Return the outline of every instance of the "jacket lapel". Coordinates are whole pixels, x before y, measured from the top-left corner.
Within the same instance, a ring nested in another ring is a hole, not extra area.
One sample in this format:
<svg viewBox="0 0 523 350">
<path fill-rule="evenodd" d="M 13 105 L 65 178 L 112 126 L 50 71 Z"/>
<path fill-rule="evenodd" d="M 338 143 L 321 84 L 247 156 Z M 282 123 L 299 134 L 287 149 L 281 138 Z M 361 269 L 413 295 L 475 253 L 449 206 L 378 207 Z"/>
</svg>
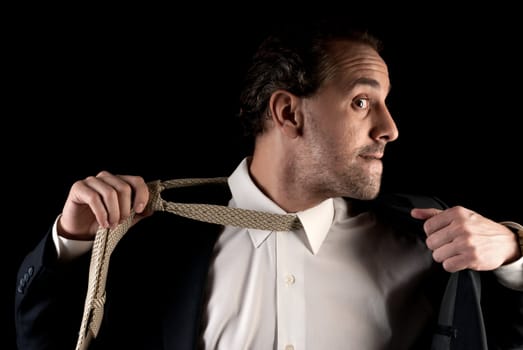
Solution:
<svg viewBox="0 0 523 350">
<path fill-rule="evenodd" d="M 466 349 L 487 349 L 486 335 L 481 304 L 481 282 L 479 273 L 471 270 L 463 270 L 452 274 L 444 273 L 438 275 L 448 279 L 444 293 L 441 299 L 437 323 L 434 332 L 431 349 L 435 350 Z M 426 236 L 423 229 L 423 221 L 415 219 L 410 216 L 411 209 L 415 207 L 445 209 L 449 207 L 436 197 L 401 194 L 387 194 L 379 197 L 371 204 L 374 211 L 382 218 L 403 231 L 405 230 L 415 232 L 420 239 L 425 240 Z M 432 289 L 436 284 L 430 280 L 428 285 Z M 433 296 L 441 294 L 428 290 Z"/>
<path fill-rule="evenodd" d="M 200 338 L 202 319 L 205 302 L 205 288 L 214 245 L 221 230 L 220 226 L 211 224 L 190 222 L 182 234 L 190 235 L 192 239 L 184 240 L 183 251 L 184 256 L 191 257 L 182 266 L 178 265 L 172 276 L 177 276 L 172 282 L 174 286 L 166 297 L 165 314 L 163 325 L 164 349 L 196 349 Z"/>
</svg>

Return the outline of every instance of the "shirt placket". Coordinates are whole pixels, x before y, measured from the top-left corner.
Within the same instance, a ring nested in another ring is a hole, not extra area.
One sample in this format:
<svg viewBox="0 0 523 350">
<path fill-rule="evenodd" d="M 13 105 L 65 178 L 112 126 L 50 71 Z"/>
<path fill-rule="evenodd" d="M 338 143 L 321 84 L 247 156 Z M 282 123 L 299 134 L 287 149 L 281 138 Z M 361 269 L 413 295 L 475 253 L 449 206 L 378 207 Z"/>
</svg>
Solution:
<svg viewBox="0 0 523 350">
<path fill-rule="evenodd" d="M 305 349 L 305 326 L 306 322 L 305 303 L 304 259 L 305 247 L 294 232 L 276 232 L 276 250 L 277 262 L 276 266 L 277 284 L 277 321 L 278 335 L 277 350 L 301 350 Z"/>
</svg>

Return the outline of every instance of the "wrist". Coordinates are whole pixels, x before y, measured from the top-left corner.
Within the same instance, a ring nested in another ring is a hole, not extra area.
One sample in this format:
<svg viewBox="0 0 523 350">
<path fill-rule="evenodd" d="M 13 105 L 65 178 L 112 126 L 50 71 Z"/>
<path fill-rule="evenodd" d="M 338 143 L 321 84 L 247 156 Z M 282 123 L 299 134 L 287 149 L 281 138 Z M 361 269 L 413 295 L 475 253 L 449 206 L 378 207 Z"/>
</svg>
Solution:
<svg viewBox="0 0 523 350">
<path fill-rule="evenodd" d="M 92 235 L 88 234 L 69 234 L 65 232 L 61 232 L 59 229 L 57 232 L 59 236 L 69 240 L 86 241 L 93 241 L 94 239 L 94 237 Z"/>
<path fill-rule="evenodd" d="M 65 231 L 63 227 L 61 224 L 61 217 L 60 217 L 57 222 L 56 227 L 56 231 L 57 235 L 61 237 L 69 240 L 86 241 L 90 241 L 94 240 L 94 236 L 93 235 L 88 233 L 84 234 L 80 233 L 73 233 L 75 234 L 69 233 L 66 229 Z"/>
</svg>

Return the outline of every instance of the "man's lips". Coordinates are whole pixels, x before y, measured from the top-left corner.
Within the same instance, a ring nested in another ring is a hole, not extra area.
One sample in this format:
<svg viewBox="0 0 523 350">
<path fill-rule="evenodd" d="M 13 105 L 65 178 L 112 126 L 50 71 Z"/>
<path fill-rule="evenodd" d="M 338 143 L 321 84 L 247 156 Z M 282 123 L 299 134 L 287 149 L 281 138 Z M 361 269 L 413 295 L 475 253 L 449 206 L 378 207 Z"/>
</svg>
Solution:
<svg viewBox="0 0 523 350">
<path fill-rule="evenodd" d="M 365 154 L 362 154 L 359 156 L 365 159 L 371 159 L 379 160 L 383 157 L 383 153 L 369 153 Z"/>
</svg>

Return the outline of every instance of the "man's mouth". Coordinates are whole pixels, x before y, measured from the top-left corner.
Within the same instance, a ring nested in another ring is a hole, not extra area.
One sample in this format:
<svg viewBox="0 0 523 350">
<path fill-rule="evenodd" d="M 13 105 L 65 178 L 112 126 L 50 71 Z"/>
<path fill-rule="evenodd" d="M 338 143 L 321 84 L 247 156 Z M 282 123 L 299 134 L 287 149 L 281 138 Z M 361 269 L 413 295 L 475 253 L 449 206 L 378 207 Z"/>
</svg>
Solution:
<svg viewBox="0 0 523 350">
<path fill-rule="evenodd" d="M 383 158 L 383 153 L 374 153 L 370 154 L 362 154 L 359 156 L 367 160 L 381 160 L 382 156 Z"/>
</svg>

